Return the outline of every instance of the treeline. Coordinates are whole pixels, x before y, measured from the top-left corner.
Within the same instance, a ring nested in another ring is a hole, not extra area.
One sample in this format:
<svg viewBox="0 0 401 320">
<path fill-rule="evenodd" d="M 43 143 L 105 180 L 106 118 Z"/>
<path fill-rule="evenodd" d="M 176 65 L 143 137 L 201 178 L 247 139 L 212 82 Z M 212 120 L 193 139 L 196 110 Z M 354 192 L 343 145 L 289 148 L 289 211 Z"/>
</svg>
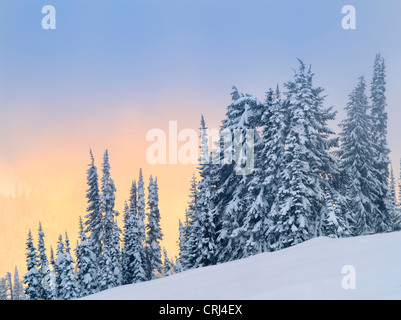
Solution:
<svg viewBox="0 0 401 320">
<path fill-rule="evenodd" d="M 347 117 L 340 125 L 341 131 L 338 137 L 328 126 L 328 120 L 335 120 L 336 113 L 333 108 L 324 106 L 324 88 L 314 86 L 312 70 L 299 60 L 299 68 L 294 71 L 294 78 L 284 84 L 284 92 L 278 87 L 267 90 L 265 101 L 261 102 L 251 95 L 241 93 L 233 86 L 232 99 L 220 129 L 221 133 L 231 132 L 232 146 L 235 142 L 235 132 L 242 132 L 242 144 L 241 153 L 245 159 L 254 161 L 253 170 L 248 174 L 238 174 L 244 163 L 238 162 L 227 163 L 227 151 L 231 159 L 238 159 L 238 148 L 227 150 L 222 137 L 213 150 L 209 150 L 206 124 L 202 115 L 200 131 L 200 141 L 199 178 L 192 177 L 188 206 L 185 215 L 185 221 L 180 221 L 179 261 L 184 270 L 216 264 L 238 259 L 263 252 L 279 250 L 315 237 L 324 236 L 337 238 L 400 230 L 400 212 L 396 199 L 394 175 L 390 171 L 389 148 L 387 143 L 386 76 L 384 59 L 378 54 L 375 58 L 369 96 L 365 77 L 360 77 L 355 88 L 351 93 L 346 107 Z M 246 155 L 247 140 L 245 134 L 247 130 L 253 132 L 254 154 Z"/>
<path fill-rule="evenodd" d="M 123 216 L 123 229 L 119 228 L 116 218 L 120 213 L 114 208 L 116 190 L 114 182 L 111 177 L 108 151 L 106 150 L 103 157 L 102 174 L 100 181 L 92 152 L 90 152 L 91 162 L 87 171 L 87 179 L 88 189 L 86 195 L 88 204 L 87 213 L 83 222 L 80 216 L 79 225 L 79 235 L 77 243 L 73 253 L 67 232 L 63 238 L 60 234 L 57 245 L 56 254 L 50 247 L 50 259 L 48 259 L 44 242 L 45 234 L 39 222 L 37 249 L 34 245 L 31 231 L 29 231 L 27 242 L 27 266 L 28 272 L 24 275 L 25 295 L 27 300 L 66 300 L 82 297 L 121 285 L 145 281 L 168 275 L 176 272 L 174 263 L 169 260 L 166 249 L 163 250 L 164 257 L 161 256 L 160 242 L 163 236 L 160 224 L 159 200 L 157 179 L 150 175 L 146 203 L 145 192 L 145 186 L 142 171 L 140 169 L 138 183 L 133 180 L 128 203 L 126 200 Z"/>
<path fill-rule="evenodd" d="M 0 300 L 24 300 L 25 298 L 22 282 L 20 281 L 19 274 L 17 267 L 15 267 L 14 276 L 14 278 L 11 273 L 12 272 L 7 272 L 5 277 L 4 278 L 0 278 Z"/>
</svg>

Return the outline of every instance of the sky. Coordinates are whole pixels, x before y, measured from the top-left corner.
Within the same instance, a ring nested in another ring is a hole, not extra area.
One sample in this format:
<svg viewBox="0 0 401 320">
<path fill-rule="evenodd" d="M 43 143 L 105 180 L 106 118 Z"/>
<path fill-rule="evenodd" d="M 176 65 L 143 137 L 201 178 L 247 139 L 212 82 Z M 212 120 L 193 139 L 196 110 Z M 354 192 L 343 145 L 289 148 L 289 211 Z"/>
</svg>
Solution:
<svg viewBox="0 0 401 320">
<path fill-rule="evenodd" d="M 332 1 L 258 0 L 135 0 L 131 1 L 81 0 L 0 0 L 0 278 L 17 265 L 21 276 L 25 273 L 25 246 L 28 230 L 32 230 L 36 246 L 39 220 L 44 228 L 48 256 L 51 245 L 55 250 L 58 236 L 67 232 L 74 247 L 77 239 L 79 217 L 86 215 L 86 171 L 90 162 L 89 149 L 93 150 L 97 167 L 100 171 L 104 150 L 109 150 L 112 177 L 117 185 L 116 209 L 122 212 L 132 181 L 138 178 L 139 168 L 143 169 L 146 186 L 150 175 L 157 176 L 159 184 L 161 221 L 164 237 L 162 244 L 172 256 L 177 255 L 178 219 L 184 217 L 190 180 L 197 166 L 177 164 L 151 165 L 146 158 L 146 150 L 152 144 L 145 138 L 149 129 L 158 128 L 168 133 L 168 121 L 177 121 L 178 130 L 189 128 L 197 130 L 202 113 L 209 128 L 218 128 L 229 104 L 232 85 L 236 85 L 241 92 L 253 94 L 261 100 L 268 89 L 291 79 L 298 58 L 311 65 L 315 75 L 314 84 L 325 89 L 327 107 L 333 105 L 338 114 L 332 126 L 339 133 L 337 125 L 345 116 L 344 109 L 349 95 L 362 74 L 370 84 L 374 57 L 380 51 L 387 64 L 388 138 L 394 170 L 398 176 L 401 147 L 398 140 L 401 130 L 398 121 L 401 111 L 398 105 L 401 101 L 401 44 L 399 40 L 401 3 L 397 0 L 338 0 Z M 56 30 L 42 29 L 42 7 L 50 4 L 56 8 Z M 356 30 L 344 30 L 341 25 L 344 5 L 354 5 L 356 12 Z"/>
</svg>

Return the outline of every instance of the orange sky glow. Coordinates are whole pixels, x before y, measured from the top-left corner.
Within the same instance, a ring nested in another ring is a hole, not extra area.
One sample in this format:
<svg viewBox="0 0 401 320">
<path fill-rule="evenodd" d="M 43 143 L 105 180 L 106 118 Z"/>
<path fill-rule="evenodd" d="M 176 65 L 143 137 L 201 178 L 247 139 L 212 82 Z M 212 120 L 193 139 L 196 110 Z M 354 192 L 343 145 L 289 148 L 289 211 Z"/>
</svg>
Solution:
<svg viewBox="0 0 401 320">
<path fill-rule="evenodd" d="M 73 249 L 77 241 L 79 216 L 85 217 L 86 211 L 86 171 L 90 162 L 89 149 L 92 148 L 100 178 L 104 149 L 109 149 L 111 174 L 116 186 L 116 208 L 120 213 L 118 220 L 120 229 L 123 228 L 122 218 L 124 203 L 128 198 L 132 181 L 138 179 L 139 169 L 142 167 L 146 189 L 148 184 L 150 174 L 158 178 L 162 230 L 164 237 L 161 246 L 166 248 L 171 259 L 178 254 L 178 218 L 183 219 L 188 198 L 188 191 L 192 174 L 196 171 L 196 165 L 169 164 L 161 165 L 150 165 L 146 159 L 146 150 L 154 142 L 146 141 L 146 132 L 153 128 L 159 128 L 166 132 L 168 139 L 168 120 L 178 121 L 178 129 L 189 128 L 198 130 L 200 115 L 177 114 L 170 119 L 163 114 L 154 119 L 151 114 L 138 112 L 139 108 L 127 105 L 125 111 L 111 117 L 107 112 L 98 114 L 95 123 L 88 125 L 89 115 L 73 122 L 70 126 L 65 127 L 50 126 L 34 139 L 29 147 L 10 164 L 0 162 L 0 173 L 2 177 L 0 185 L 0 218 L 3 222 L 0 226 L 0 275 L 14 271 L 14 266 L 18 267 L 21 279 L 26 270 L 26 242 L 28 231 L 32 230 L 35 245 L 37 248 L 37 230 L 40 221 L 44 230 L 48 259 L 50 255 L 50 245 L 56 251 L 58 236 L 67 232 Z M 29 123 L 34 123 L 40 119 L 30 119 Z M 26 137 L 29 128 L 21 133 Z M 184 142 L 177 142 L 179 148 Z"/>
</svg>

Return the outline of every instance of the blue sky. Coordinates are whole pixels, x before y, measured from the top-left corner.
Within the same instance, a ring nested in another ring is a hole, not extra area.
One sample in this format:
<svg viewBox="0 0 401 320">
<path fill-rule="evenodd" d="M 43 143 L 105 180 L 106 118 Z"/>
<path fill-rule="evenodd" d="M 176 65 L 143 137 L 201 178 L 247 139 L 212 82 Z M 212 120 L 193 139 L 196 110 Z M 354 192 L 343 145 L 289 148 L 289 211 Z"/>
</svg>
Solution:
<svg viewBox="0 0 401 320">
<path fill-rule="evenodd" d="M 60 0 L 47 1 L 1 0 L 0 5 L 0 101 L 5 114 L 3 128 L 15 127 L 16 115 L 27 114 L 40 114 L 45 124 L 57 122 L 62 126 L 82 115 L 94 112 L 106 112 L 111 108 L 118 113 L 118 106 L 134 101 L 141 112 L 154 114 L 169 108 L 173 120 L 181 115 L 205 112 L 217 126 L 229 101 L 229 93 L 233 84 L 241 90 L 255 95 L 262 99 L 267 89 L 290 79 L 299 57 L 312 66 L 316 76 L 315 83 L 324 87 L 328 96 L 327 103 L 335 105 L 341 119 L 346 99 L 360 75 L 364 74 L 369 82 L 374 55 L 379 51 L 386 58 L 388 70 L 388 92 L 390 120 L 398 114 L 397 104 L 400 81 L 397 77 L 401 68 L 401 44 L 399 40 L 401 3 L 394 0 L 379 1 L 367 0 L 355 1 L 283 0 L 279 1 L 205 0 L 64 1 Z M 43 30 L 41 26 L 41 7 L 50 3 L 56 7 L 57 30 Z M 342 7 L 350 3 L 356 8 L 357 30 L 341 29 Z M 202 104 L 204 110 L 197 110 L 195 100 Z M 20 118 L 18 123 L 31 122 L 30 116 L 26 119 Z M 8 133 L 3 131 L 3 142 Z M 12 143 L 8 143 L 11 153 Z"/>
</svg>

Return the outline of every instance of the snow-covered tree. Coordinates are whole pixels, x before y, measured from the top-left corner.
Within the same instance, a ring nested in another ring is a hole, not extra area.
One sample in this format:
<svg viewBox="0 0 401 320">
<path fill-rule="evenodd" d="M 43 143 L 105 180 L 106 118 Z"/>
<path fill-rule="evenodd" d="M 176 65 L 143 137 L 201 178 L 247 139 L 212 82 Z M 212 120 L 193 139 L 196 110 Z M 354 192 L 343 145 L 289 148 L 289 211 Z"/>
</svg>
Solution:
<svg viewBox="0 0 401 320">
<path fill-rule="evenodd" d="M 388 198 L 389 202 L 389 208 L 391 213 L 393 230 L 400 230 L 401 226 L 401 216 L 399 211 L 398 208 L 396 192 L 396 184 L 392 165 L 390 168 L 389 188 L 388 189 L 389 194 Z"/>
<path fill-rule="evenodd" d="M 64 300 L 69 300 L 75 298 L 79 296 L 79 292 L 78 292 L 76 275 L 74 273 L 74 265 L 75 261 L 72 257 L 70 253 L 71 249 L 67 232 L 65 235 L 65 245 L 64 252 L 62 261 L 63 261 L 62 271 L 61 276 L 60 289 L 58 292 L 58 298 Z"/>
<path fill-rule="evenodd" d="M 275 239 L 270 239 L 269 229 L 277 215 L 278 204 L 277 201 L 277 192 L 280 185 L 280 180 L 279 176 L 282 169 L 281 162 L 284 153 L 286 134 L 288 119 L 286 112 L 286 104 L 282 100 L 280 91 L 278 85 L 276 90 L 269 89 L 266 94 L 265 105 L 260 116 L 260 121 L 259 125 L 262 133 L 261 141 L 255 147 L 255 166 L 249 183 L 247 196 L 248 210 L 244 219 L 243 228 L 246 234 L 245 255 L 251 255 L 269 250 L 269 243 Z"/>
<path fill-rule="evenodd" d="M 371 142 L 371 122 L 367 113 L 369 107 L 367 97 L 365 93 L 366 85 L 364 77 L 360 77 L 358 85 L 352 92 L 349 97 L 349 101 L 346 107 L 347 117 L 340 125 L 342 129 L 341 135 L 341 149 L 338 151 L 341 158 L 341 168 L 344 181 L 343 180 L 344 189 L 347 199 L 347 210 L 351 213 L 353 220 L 350 224 L 353 235 L 375 233 L 378 219 L 376 217 L 381 215 L 377 206 L 377 199 L 380 192 L 380 188 L 376 178 L 379 171 L 375 168 L 372 155 L 376 152 Z"/>
<path fill-rule="evenodd" d="M 88 241 L 88 239 L 85 233 L 81 216 L 79 219 L 79 242 L 78 242 L 75 250 L 76 256 L 76 267 L 77 271 L 76 275 L 77 283 L 77 288 L 79 293 L 79 297 L 83 297 L 98 292 L 98 287 L 96 282 L 97 276 L 97 263 L 95 254 L 91 250 Z"/>
<path fill-rule="evenodd" d="M 171 275 L 174 267 L 169 258 L 168 257 L 167 251 L 164 247 L 163 249 L 163 260 L 162 273 L 164 277 Z"/>
<path fill-rule="evenodd" d="M 41 286 L 40 281 L 40 277 L 37 270 L 38 262 L 37 252 L 35 247 L 33 241 L 31 230 L 29 230 L 27 242 L 26 241 L 27 248 L 26 259 L 28 272 L 24 276 L 23 283 L 26 285 L 25 290 L 26 300 L 37 300 L 39 291 Z"/>
<path fill-rule="evenodd" d="M 189 235 L 188 228 L 188 210 L 186 210 L 186 220 L 183 224 L 179 218 L 179 244 L 178 242 L 179 248 L 179 262 L 183 270 L 186 270 L 191 268 L 191 266 L 189 260 L 189 248 L 188 243 L 189 245 L 188 239 Z"/>
<path fill-rule="evenodd" d="M 151 280 L 148 277 L 150 273 L 148 269 L 149 269 L 149 265 L 148 258 L 146 250 L 146 232 L 145 221 L 146 213 L 145 188 L 142 170 L 140 168 L 137 189 L 137 200 L 138 198 L 137 207 L 137 220 L 139 237 L 142 244 L 143 249 L 141 252 L 141 259 L 143 268 L 145 272 L 146 278 L 147 280 Z"/>
<path fill-rule="evenodd" d="M 174 273 L 178 273 L 184 271 L 182 266 L 180 262 L 180 260 L 176 255 L 175 257 L 175 261 L 173 265 L 173 267 Z"/>
<path fill-rule="evenodd" d="M 115 201 L 115 195 L 116 189 L 113 180 L 110 175 L 110 168 L 108 150 L 106 150 L 104 154 L 102 169 L 101 190 L 101 204 L 100 208 L 103 218 L 103 236 L 102 240 L 103 244 L 103 252 L 101 262 L 101 270 L 99 282 L 101 290 L 109 289 L 121 285 L 122 279 L 121 265 L 120 248 L 120 231 L 115 218 L 119 213 L 114 209 Z"/>
<path fill-rule="evenodd" d="M 15 266 L 14 277 L 13 289 L 12 300 L 23 300 L 25 299 L 24 290 L 21 282 L 19 276 L 19 274 L 17 266 Z"/>
<path fill-rule="evenodd" d="M 122 255 L 123 284 L 129 284 L 144 281 L 146 280 L 146 276 L 142 259 L 145 255 L 143 244 L 139 232 L 137 216 L 138 216 L 137 203 L 137 191 L 136 182 L 133 182 L 130 192 L 130 204 L 125 203 L 124 216 L 124 234 L 123 241 L 124 245 Z"/>
<path fill-rule="evenodd" d="M 376 170 L 375 175 L 375 182 L 379 186 L 377 197 L 373 200 L 378 210 L 377 214 L 373 216 L 372 227 L 377 232 L 387 232 L 393 230 L 393 207 L 391 195 L 388 189 L 389 169 L 390 162 L 389 157 L 390 150 L 387 141 L 387 113 L 385 109 L 387 105 L 385 91 L 386 93 L 386 84 L 385 61 L 378 53 L 374 60 L 373 76 L 371 86 L 371 101 L 372 103 L 370 116 L 372 124 L 371 128 L 372 132 L 370 138 L 372 144 L 375 152 L 372 158 L 373 165 Z"/>
<path fill-rule="evenodd" d="M 399 169 L 400 168 L 398 180 L 398 187 L 397 185 L 398 196 L 397 201 L 398 199 L 398 211 L 400 211 L 401 213 L 401 158 L 400 160 L 400 165 Z"/>
<path fill-rule="evenodd" d="M 38 273 L 38 280 L 40 284 L 38 292 L 38 300 L 53 300 L 53 293 L 50 284 L 48 274 L 50 271 L 49 262 L 45 251 L 46 251 L 44 240 L 45 235 L 43 231 L 41 223 L 39 223 L 38 236 L 38 263 L 37 267 Z"/>
<path fill-rule="evenodd" d="M 327 127 L 327 121 L 336 118 L 332 108 L 323 108 L 324 96 L 322 96 L 323 88 L 313 86 L 313 74 L 310 68 L 306 70 L 304 63 L 299 60 L 299 69 L 295 72 L 294 79 L 285 84 L 288 115 L 289 120 L 281 163 L 283 169 L 279 174 L 280 184 L 277 190 L 278 204 L 273 232 L 274 242 L 270 248 L 279 249 L 294 245 L 316 236 L 322 235 L 322 226 L 318 223 L 321 219 L 326 204 L 325 197 L 326 190 L 332 194 L 336 193 L 330 181 L 338 174 L 336 158 L 330 153 L 330 148 L 337 146 L 337 139 L 329 137 L 335 133 Z"/>
<path fill-rule="evenodd" d="M 216 234 L 213 213 L 212 202 L 213 192 L 210 173 L 211 159 L 209 152 L 207 129 L 203 115 L 201 116 L 200 138 L 200 154 L 198 170 L 199 170 L 200 180 L 197 186 L 198 188 L 198 200 L 196 205 L 197 209 L 196 211 L 199 227 L 197 231 L 199 240 L 197 252 L 198 252 L 196 259 L 196 267 L 212 265 L 216 263 L 217 248 L 216 245 Z"/>
<path fill-rule="evenodd" d="M 248 153 L 253 145 L 259 143 L 259 136 L 256 130 L 256 123 L 254 123 L 254 110 L 260 110 L 262 107 L 262 103 L 252 96 L 239 94 L 238 90 L 233 86 L 232 98 L 232 102 L 227 108 L 226 118 L 222 121 L 220 145 L 220 150 L 213 154 L 214 163 L 217 155 L 219 158 L 218 168 L 211 168 L 211 175 L 214 176 L 211 183 L 215 191 L 213 197 L 213 214 L 217 236 L 217 262 L 223 262 L 238 259 L 246 256 L 245 250 L 246 235 L 242 226 L 248 207 L 246 200 L 246 195 L 248 191 L 249 174 L 244 172 L 244 158 L 247 166 L 251 164 L 253 160 L 252 152 Z M 246 130 L 252 130 L 252 140 L 248 138 Z"/>
<path fill-rule="evenodd" d="M 321 235 L 326 236 L 332 238 L 338 238 L 350 236 L 350 234 L 347 222 L 343 215 L 342 201 L 337 201 L 333 198 L 333 194 L 327 191 L 326 190 L 325 199 L 325 205 L 322 209 L 321 219 L 319 223 L 321 230 Z"/>
<path fill-rule="evenodd" d="M 8 292 L 8 287 L 6 278 L 0 278 L 0 301 L 4 300 L 8 300 L 8 295 L 7 290 Z"/>
<path fill-rule="evenodd" d="M 95 255 L 97 264 L 99 264 L 101 260 L 102 252 L 103 226 L 102 215 L 100 208 L 100 194 L 99 189 L 97 168 L 94 163 L 94 158 L 91 150 L 90 149 L 91 162 L 87 171 L 87 183 L 89 187 L 86 196 L 88 204 L 85 225 L 86 227 L 85 232 L 87 232 L 89 236 L 88 242 L 89 248 L 93 253 Z M 95 279 L 92 280 L 96 283 L 98 281 Z"/>
<path fill-rule="evenodd" d="M 194 173 L 191 180 L 190 192 L 188 204 L 188 208 L 186 210 L 185 223 L 183 231 L 183 237 L 184 243 L 183 248 L 185 248 L 185 251 L 183 251 L 183 259 L 181 262 L 185 270 L 197 267 L 196 262 L 199 255 L 200 241 L 200 233 L 201 223 L 198 210 L 199 209 L 198 205 L 199 197 L 198 182 Z"/>
<path fill-rule="evenodd" d="M 148 222 L 146 226 L 147 234 L 146 240 L 147 246 L 147 254 L 149 266 L 148 275 L 148 279 L 154 279 L 158 275 L 162 274 L 162 265 L 161 254 L 160 241 L 162 240 L 163 234 L 161 230 L 160 221 L 159 201 L 158 190 L 157 177 L 154 181 L 151 174 L 149 181 L 148 192 L 148 212 L 147 214 Z"/>
<path fill-rule="evenodd" d="M 55 299 L 59 300 L 64 299 L 63 294 L 63 288 L 62 283 L 65 265 L 65 252 L 64 243 L 60 234 L 58 239 L 57 246 L 57 251 L 56 260 L 54 261 L 55 281 Z"/>
</svg>

